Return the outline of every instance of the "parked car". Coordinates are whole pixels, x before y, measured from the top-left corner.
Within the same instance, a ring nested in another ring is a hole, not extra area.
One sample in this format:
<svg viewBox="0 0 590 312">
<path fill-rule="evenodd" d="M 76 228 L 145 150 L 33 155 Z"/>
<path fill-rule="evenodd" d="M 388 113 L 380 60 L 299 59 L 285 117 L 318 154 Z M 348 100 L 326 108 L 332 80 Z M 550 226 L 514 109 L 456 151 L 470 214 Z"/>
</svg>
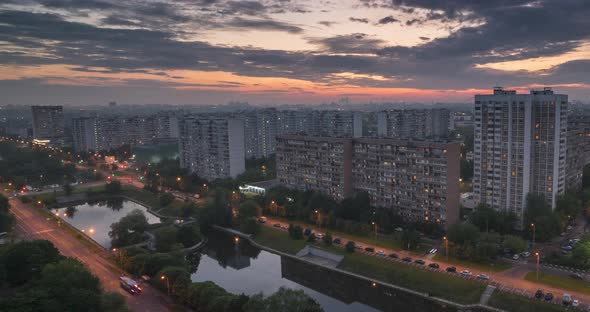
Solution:
<svg viewBox="0 0 590 312">
<path fill-rule="evenodd" d="M 337 245 L 341 244 L 341 240 L 340 238 L 336 238 L 333 240 L 333 244 L 337 244 Z"/>
<path fill-rule="evenodd" d="M 402 261 L 407 262 L 411 262 L 412 260 L 412 258 L 410 257 L 404 257 L 402 260 Z"/>
<path fill-rule="evenodd" d="M 544 293 L 543 290 L 539 289 L 540 290 L 537 290 L 535 294 L 535 298 L 540 299 L 542 299 L 544 297 Z"/>
<path fill-rule="evenodd" d="M 257 220 L 261 223 L 265 223 L 267 222 L 267 218 L 265 217 L 261 217 Z"/>
<path fill-rule="evenodd" d="M 518 260 L 520 258 L 519 254 L 514 254 L 512 258 L 514 260 Z"/>
<path fill-rule="evenodd" d="M 461 275 L 466 276 L 471 276 L 472 274 L 473 273 L 467 270 L 463 270 L 461 273 Z"/>
<path fill-rule="evenodd" d="M 314 234 L 316 239 L 323 239 L 325 235 L 322 233 L 316 233 Z"/>
<path fill-rule="evenodd" d="M 571 295 L 567 293 L 564 293 L 562 297 L 562 304 L 568 306 L 566 305 L 570 305 L 572 303 L 573 299 Z"/>
<path fill-rule="evenodd" d="M 359 250 L 363 250 L 363 246 L 358 244 L 356 244 L 355 247 L 355 249 Z"/>
<path fill-rule="evenodd" d="M 546 301 L 552 301 L 554 296 L 553 295 L 552 293 L 546 293 L 544 299 Z"/>
<path fill-rule="evenodd" d="M 526 251 L 522 253 L 521 252 L 521 256 L 524 258 L 528 258 L 530 256 L 530 252 Z"/>
<path fill-rule="evenodd" d="M 398 259 L 399 257 L 399 255 L 395 253 L 392 253 L 390 254 L 389 255 L 390 258 Z"/>
<path fill-rule="evenodd" d="M 579 300 L 575 299 L 572 301 L 572 307 L 578 307 L 579 305 Z"/>
<path fill-rule="evenodd" d="M 436 263 L 430 263 L 428 266 L 435 269 L 439 269 L 441 267 Z"/>
<path fill-rule="evenodd" d="M 476 276 L 478 277 L 477 278 L 481 280 L 489 280 L 489 276 L 486 274 L 480 274 Z"/>
<path fill-rule="evenodd" d="M 376 254 L 379 256 L 385 256 L 386 255 L 384 251 L 382 250 L 378 250 Z"/>
<path fill-rule="evenodd" d="M 272 226 L 276 228 L 280 228 L 281 226 L 281 224 L 280 223 L 276 223 Z"/>
<path fill-rule="evenodd" d="M 455 273 L 456 271 L 456 267 L 450 266 L 452 267 L 448 267 L 447 266 L 446 271 L 450 273 Z"/>
<path fill-rule="evenodd" d="M 425 263 L 426 262 L 420 259 L 418 259 L 413 262 L 420 265 L 424 265 Z"/>
<path fill-rule="evenodd" d="M 574 273 L 570 274 L 570 277 L 575 279 L 579 279 L 582 280 L 583 278 L 583 276 L 581 274 L 577 273 Z"/>
<path fill-rule="evenodd" d="M 307 236 L 311 234 L 312 232 L 312 230 L 308 228 L 306 228 L 305 230 L 304 228 L 303 234 Z"/>
<path fill-rule="evenodd" d="M 375 252 L 375 249 L 372 247 L 366 247 L 365 250 L 366 252 L 370 252 L 371 253 Z"/>
</svg>

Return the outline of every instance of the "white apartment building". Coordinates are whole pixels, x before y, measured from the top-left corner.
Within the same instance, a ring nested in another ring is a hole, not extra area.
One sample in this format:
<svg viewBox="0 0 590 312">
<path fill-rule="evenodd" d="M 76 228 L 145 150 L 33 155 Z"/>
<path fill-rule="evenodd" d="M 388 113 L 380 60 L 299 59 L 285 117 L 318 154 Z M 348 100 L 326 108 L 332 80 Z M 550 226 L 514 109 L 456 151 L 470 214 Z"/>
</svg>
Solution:
<svg viewBox="0 0 590 312">
<path fill-rule="evenodd" d="M 529 193 L 541 194 L 548 202 L 554 209 L 557 196 L 565 191 L 567 116 L 567 95 L 554 94 L 550 87 L 539 91 L 534 90 L 527 94 L 518 94 L 514 91 L 496 87 L 491 95 L 475 95 L 474 166 L 473 191 L 479 202 L 501 211 L 514 212 L 522 222 L 526 203 L 526 198 Z"/>
<path fill-rule="evenodd" d="M 445 138 L 448 136 L 449 120 L 450 111 L 446 109 L 398 109 L 394 110 L 381 111 L 376 113 L 376 132 L 377 137 L 385 137 L 411 139 L 424 138 Z"/>
<path fill-rule="evenodd" d="M 234 178 L 245 171 L 244 126 L 244 121 L 239 119 L 221 118 L 204 115 L 192 115 L 179 119 L 179 126 L 180 133 L 179 144 L 179 149 L 180 163 L 181 167 L 186 168 L 200 176 L 209 180 L 221 179 L 230 177 Z"/>
<path fill-rule="evenodd" d="M 81 118 L 76 118 L 72 120 L 72 128 L 73 142 L 75 151 L 80 152 L 97 151 L 97 127 L 96 125 L 97 119 L 92 117 L 83 117 Z"/>
</svg>

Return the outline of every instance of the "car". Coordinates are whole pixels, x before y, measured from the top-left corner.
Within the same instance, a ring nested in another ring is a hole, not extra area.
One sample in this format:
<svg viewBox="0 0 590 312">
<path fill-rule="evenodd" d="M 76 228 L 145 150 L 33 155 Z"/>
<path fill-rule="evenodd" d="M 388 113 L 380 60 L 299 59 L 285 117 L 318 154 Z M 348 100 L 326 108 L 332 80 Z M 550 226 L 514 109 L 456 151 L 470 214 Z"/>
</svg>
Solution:
<svg viewBox="0 0 590 312">
<path fill-rule="evenodd" d="M 528 258 L 530 256 L 530 252 L 526 251 L 522 253 L 521 252 L 521 256 L 524 258 Z"/>
<path fill-rule="evenodd" d="M 388 255 L 390 258 L 398 259 L 399 257 L 399 255 L 395 253 L 392 253 Z"/>
<path fill-rule="evenodd" d="M 472 274 L 473 273 L 467 270 L 463 270 L 461 273 L 461 275 L 466 276 L 471 276 Z"/>
<path fill-rule="evenodd" d="M 325 235 L 322 233 L 315 233 L 314 235 L 316 239 L 323 239 Z"/>
<path fill-rule="evenodd" d="M 311 234 L 312 232 L 312 230 L 308 228 L 306 228 L 305 230 L 304 228 L 303 234 L 307 236 Z"/>
<path fill-rule="evenodd" d="M 120 284 L 121 287 L 133 295 L 140 294 L 142 290 L 138 283 L 130 278 L 126 276 L 120 276 L 119 280 Z"/>
<path fill-rule="evenodd" d="M 428 266 L 431 268 L 438 269 L 441 267 L 436 263 L 430 263 Z"/>
<path fill-rule="evenodd" d="M 355 247 L 355 249 L 359 250 L 363 250 L 363 246 L 358 244 L 356 244 Z"/>
<path fill-rule="evenodd" d="M 486 274 L 480 274 L 476 276 L 478 277 L 477 278 L 481 280 L 489 280 L 489 276 Z"/>
<path fill-rule="evenodd" d="M 554 296 L 553 295 L 552 293 L 546 293 L 544 297 L 544 300 L 547 301 L 552 301 Z"/>
<path fill-rule="evenodd" d="M 285 225 L 281 225 L 281 227 L 280 228 L 284 230 L 288 230 L 289 227 Z"/>
<path fill-rule="evenodd" d="M 535 298 L 538 299 L 542 299 L 544 297 L 544 293 L 543 290 L 540 289 L 536 291 L 535 294 Z"/>
<path fill-rule="evenodd" d="M 568 306 L 566 305 L 570 305 L 572 303 L 573 299 L 571 295 L 567 293 L 564 293 L 562 297 L 562 304 Z"/>
<path fill-rule="evenodd" d="M 570 231 L 573 227 L 570 225 L 569 224 L 566 228 L 567 231 Z"/>
<path fill-rule="evenodd" d="M 562 246 L 561 249 L 565 251 L 572 251 L 573 249 L 573 247 L 569 245 L 565 245 L 567 246 Z"/>
<path fill-rule="evenodd" d="M 272 226 L 276 228 L 280 228 L 281 226 L 281 224 L 280 223 L 276 223 Z"/>
<path fill-rule="evenodd" d="M 514 260 L 518 260 L 520 258 L 519 254 L 514 254 L 512 258 Z"/>
<path fill-rule="evenodd" d="M 583 276 L 581 274 L 577 273 L 573 273 L 569 275 L 571 276 L 569 277 L 576 279 L 582 280 L 583 278 Z"/>
<path fill-rule="evenodd" d="M 578 307 L 580 303 L 579 304 L 579 300 L 575 299 L 574 299 L 571 304 L 573 308 L 574 307 Z"/>
<path fill-rule="evenodd" d="M 407 262 L 411 262 L 412 260 L 412 258 L 410 257 L 406 257 L 402 258 L 402 261 Z"/>
<path fill-rule="evenodd" d="M 455 273 L 456 271 L 456 267 L 450 266 L 452 267 L 448 267 L 447 266 L 446 271 L 450 273 Z"/>
<path fill-rule="evenodd" d="M 376 254 L 379 256 L 385 256 L 386 255 L 384 251 L 382 250 L 378 250 Z"/>
<path fill-rule="evenodd" d="M 265 217 L 261 217 L 257 220 L 261 223 L 265 223 L 267 222 L 267 218 Z"/>
<path fill-rule="evenodd" d="M 413 262 L 419 265 L 424 265 L 425 263 L 426 262 L 420 259 L 418 259 Z"/>
<path fill-rule="evenodd" d="M 564 232 L 560 233 L 560 237 L 561 235 L 562 237 L 566 235 L 566 234 L 567 233 Z"/>
<path fill-rule="evenodd" d="M 375 249 L 372 247 L 366 247 L 364 250 L 367 252 L 373 253 L 374 251 L 375 253 Z"/>
<path fill-rule="evenodd" d="M 341 240 L 340 238 L 336 238 L 333 240 L 333 244 L 337 244 L 337 245 L 341 244 Z"/>
</svg>

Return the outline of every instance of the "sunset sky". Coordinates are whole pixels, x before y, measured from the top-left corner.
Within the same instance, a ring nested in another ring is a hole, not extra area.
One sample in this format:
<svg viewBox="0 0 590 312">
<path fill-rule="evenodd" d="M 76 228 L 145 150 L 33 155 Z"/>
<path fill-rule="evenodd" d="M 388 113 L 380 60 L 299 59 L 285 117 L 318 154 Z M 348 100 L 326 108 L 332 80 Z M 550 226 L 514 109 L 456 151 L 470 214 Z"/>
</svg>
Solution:
<svg viewBox="0 0 590 312">
<path fill-rule="evenodd" d="M 0 104 L 52 104 L 77 105 L 104 104 L 111 100 L 131 104 L 222 104 L 231 101 L 247 101 L 251 104 L 320 104 L 347 97 L 352 103 L 380 102 L 471 102 L 473 94 L 487 91 L 496 85 L 518 88 L 524 92 L 531 88 L 547 85 L 575 100 L 590 102 L 590 1 L 584 0 L 329 0 L 274 0 L 252 1 L 198 0 L 124 0 L 0 0 Z"/>
</svg>

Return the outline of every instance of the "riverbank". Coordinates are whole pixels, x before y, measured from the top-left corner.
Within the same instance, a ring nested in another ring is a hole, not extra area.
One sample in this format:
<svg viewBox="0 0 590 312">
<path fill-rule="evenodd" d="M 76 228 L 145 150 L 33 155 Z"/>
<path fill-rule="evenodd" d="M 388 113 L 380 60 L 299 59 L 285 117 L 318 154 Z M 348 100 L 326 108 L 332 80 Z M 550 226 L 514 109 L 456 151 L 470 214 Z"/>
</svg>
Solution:
<svg viewBox="0 0 590 312">
<path fill-rule="evenodd" d="M 459 310 L 486 311 L 503 311 L 499 309 L 477 303 L 479 296 L 475 301 L 468 304 L 454 301 L 443 297 L 433 296 L 434 292 L 427 292 L 422 289 L 418 290 L 411 289 L 392 282 L 386 280 L 365 275 L 361 273 L 353 272 L 346 270 L 348 266 L 333 268 L 319 264 L 300 258 L 289 252 L 293 250 L 293 247 L 284 247 L 290 244 L 282 244 L 281 241 L 285 243 L 284 238 L 279 238 L 279 241 L 271 244 L 278 249 L 276 249 L 262 244 L 258 242 L 258 236 L 251 236 L 231 229 L 215 226 L 216 229 L 248 240 L 253 245 L 259 248 L 281 256 L 300 261 L 319 267 L 326 270 L 330 270 L 356 278 L 374 287 L 385 288 L 389 291 L 399 292 L 432 302 L 434 304 L 444 306 L 451 306 Z M 475 287 L 478 285 L 482 286 L 480 296 L 486 285 L 480 282 L 471 281 L 461 287 Z M 433 284 L 432 276 L 420 275 L 422 285 Z M 461 292 L 451 288 L 455 285 L 448 286 L 443 283 L 438 285 L 445 288 L 449 291 L 461 294 Z M 269 242 L 271 237 L 279 237 L 281 236 L 269 235 L 268 232 L 262 235 L 263 239 L 260 241 Z M 290 239 L 285 231 L 284 235 Z M 355 263 L 356 259 L 352 258 L 353 263 Z M 414 270 L 418 270 L 417 268 L 409 267 Z M 346 255 L 344 261 L 348 261 Z M 456 278 L 459 282 L 463 280 Z M 360 254 L 357 256 L 366 256 Z M 411 276 L 412 274 L 406 275 Z"/>
</svg>

